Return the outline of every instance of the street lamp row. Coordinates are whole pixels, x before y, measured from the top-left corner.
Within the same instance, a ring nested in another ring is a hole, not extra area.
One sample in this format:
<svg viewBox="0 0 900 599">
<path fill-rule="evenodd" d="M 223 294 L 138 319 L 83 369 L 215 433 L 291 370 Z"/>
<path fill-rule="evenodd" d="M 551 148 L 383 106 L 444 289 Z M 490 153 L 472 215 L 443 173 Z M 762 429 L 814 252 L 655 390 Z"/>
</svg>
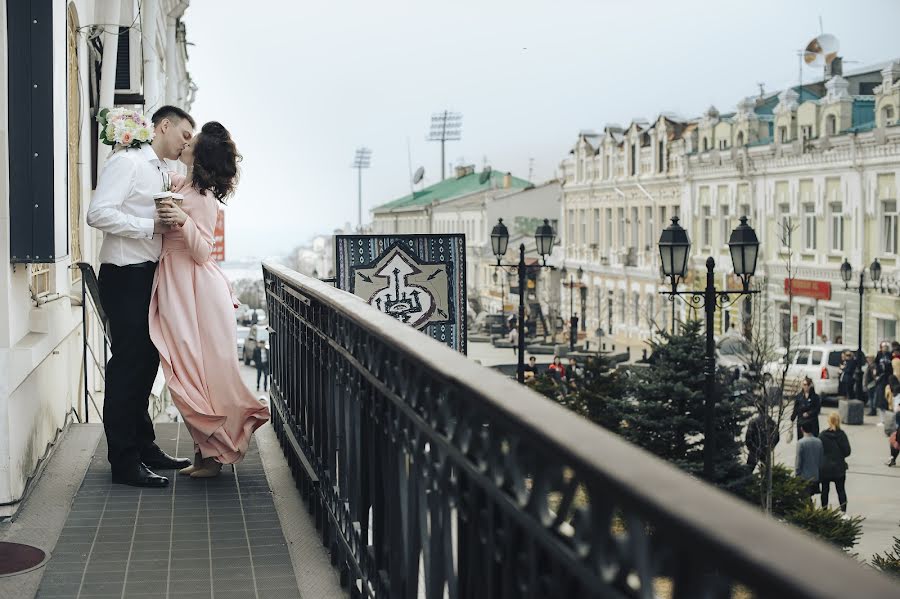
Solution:
<svg viewBox="0 0 900 599">
<path fill-rule="evenodd" d="M 491 243 L 492 251 L 497 260 L 497 267 L 512 267 L 517 269 L 519 284 L 519 313 L 517 325 L 518 356 L 517 361 L 517 379 L 520 383 L 524 383 L 525 319 L 526 270 L 528 266 L 525 262 L 525 244 L 521 243 L 519 247 L 519 260 L 517 264 L 503 264 L 502 260 L 508 250 L 509 233 L 501 218 L 493 228 L 491 234 Z M 542 260 L 542 264 L 533 266 L 539 268 L 554 268 L 546 263 L 547 256 L 551 254 L 555 237 L 555 233 L 548 219 L 544 219 L 544 223 L 536 228 L 534 235 L 536 249 Z"/>
<path fill-rule="evenodd" d="M 869 267 L 870 277 L 872 281 L 872 287 L 865 287 L 865 268 L 860 270 L 858 291 L 859 297 L 858 332 L 857 369 L 854 387 L 856 399 L 863 400 L 863 382 L 865 358 L 862 350 L 863 332 L 863 310 L 864 290 L 869 289 L 878 289 L 881 278 L 882 268 L 877 257 Z M 853 276 L 853 269 L 846 257 L 840 268 L 840 273 L 846 289 L 848 289 Z"/>
</svg>

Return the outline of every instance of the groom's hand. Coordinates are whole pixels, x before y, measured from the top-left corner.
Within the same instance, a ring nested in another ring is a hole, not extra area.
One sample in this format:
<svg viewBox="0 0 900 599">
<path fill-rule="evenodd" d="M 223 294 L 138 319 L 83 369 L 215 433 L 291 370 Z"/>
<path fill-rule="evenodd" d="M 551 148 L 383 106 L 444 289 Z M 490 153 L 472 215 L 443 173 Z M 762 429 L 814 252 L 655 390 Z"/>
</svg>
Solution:
<svg viewBox="0 0 900 599">
<path fill-rule="evenodd" d="M 167 233 L 171 231 L 171 227 L 163 222 L 159 216 L 154 218 L 154 234 L 160 234 Z"/>
</svg>

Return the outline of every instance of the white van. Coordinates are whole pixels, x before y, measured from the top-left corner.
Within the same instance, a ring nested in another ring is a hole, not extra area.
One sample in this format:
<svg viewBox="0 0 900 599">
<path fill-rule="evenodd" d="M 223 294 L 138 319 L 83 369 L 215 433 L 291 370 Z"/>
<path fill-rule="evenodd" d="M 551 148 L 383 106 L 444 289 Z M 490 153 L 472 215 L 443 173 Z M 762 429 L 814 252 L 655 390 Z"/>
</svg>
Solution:
<svg viewBox="0 0 900 599">
<path fill-rule="evenodd" d="M 801 345 L 792 350 L 792 354 L 785 381 L 785 393 L 795 393 L 799 391 L 803 378 L 808 376 L 813 382 L 813 386 L 820 397 L 829 397 L 838 395 L 838 386 L 840 374 L 841 356 L 845 351 L 855 351 L 855 349 L 845 345 L 829 344 L 819 344 L 815 345 Z"/>
</svg>

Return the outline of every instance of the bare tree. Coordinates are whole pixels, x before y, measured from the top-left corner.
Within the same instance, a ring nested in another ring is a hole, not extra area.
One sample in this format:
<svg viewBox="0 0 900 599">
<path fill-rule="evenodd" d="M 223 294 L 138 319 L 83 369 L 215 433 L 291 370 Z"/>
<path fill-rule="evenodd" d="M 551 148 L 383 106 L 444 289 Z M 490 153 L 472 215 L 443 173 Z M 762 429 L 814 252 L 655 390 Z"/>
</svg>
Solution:
<svg viewBox="0 0 900 599">
<path fill-rule="evenodd" d="M 773 500 L 773 470 L 775 447 L 779 440 L 792 432 L 792 424 L 785 416 L 786 406 L 785 398 L 788 369 L 797 344 L 799 333 L 794 333 L 791 321 L 785 334 L 780 330 L 781 324 L 777 317 L 772 321 L 770 308 L 762 292 L 752 296 L 749 322 L 745 322 L 744 330 L 748 343 L 748 368 L 752 389 L 754 415 L 747 427 L 747 448 L 751 455 L 748 463 L 758 462 L 761 474 L 759 492 L 760 505 L 767 513 L 771 513 Z M 794 278 L 796 268 L 792 243 L 794 232 L 798 227 L 789 219 L 780 224 L 778 235 L 781 245 L 785 249 L 782 259 L 785 279 L 789 281 Z M 792 283 L 786 286 L 789 316 L 793 314 L 794 295 Z M 756 282 L 757 291 L 761 291 L 767 282 Z M 787 388 L 788 394 L 794 389 Z"/>
</svg>

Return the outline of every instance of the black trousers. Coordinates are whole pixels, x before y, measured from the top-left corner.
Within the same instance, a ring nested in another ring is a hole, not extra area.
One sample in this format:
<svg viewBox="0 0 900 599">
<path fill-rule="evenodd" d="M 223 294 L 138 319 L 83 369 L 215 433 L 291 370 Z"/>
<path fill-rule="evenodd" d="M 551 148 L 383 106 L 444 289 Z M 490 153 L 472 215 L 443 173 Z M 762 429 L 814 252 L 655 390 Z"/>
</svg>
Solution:
<svg viewBox="0 0 900 599">
<path fill-rule="evenodd" d="M 106 369 L 106 391 L 103 410 L 104 426 L 108 444 L 108 459 L 114 471 L 126 472 L 138 466 L 141 455 L 154 446 L 155 436 L 152 422 L 148 412 L 149 398 L 159 365 L 159 355 L 149 336 L 148 315 L 151 292 L 156 263 L 151 262 L 140 265 L 121 267 L 105 263 L 100 267 L 99 284 L 102 305 L 108 317 L 112 354 Z"/>
<path fill-rule="evenodd" d="M 257 366 L 257 381 L 256 385 L 258 391 L 260 384 L 260 380 L 262 379 L 264 386 L 264 390 L 267 390 L 269 374 L 268 364 L 262 367 Z"/>
<path fill-rule="evenodd" d="M 834 483 L 838 497 L 840 507 L 843 512 L 846 512 L 847 506 L 847 497 L 845 487 L 846 477 L 842 477 L 838 479 L 825 479 L 821 481 L 821 501 L 823 508 L 828 505 L 830 486 L 832 482 Z"/>
</svg>

